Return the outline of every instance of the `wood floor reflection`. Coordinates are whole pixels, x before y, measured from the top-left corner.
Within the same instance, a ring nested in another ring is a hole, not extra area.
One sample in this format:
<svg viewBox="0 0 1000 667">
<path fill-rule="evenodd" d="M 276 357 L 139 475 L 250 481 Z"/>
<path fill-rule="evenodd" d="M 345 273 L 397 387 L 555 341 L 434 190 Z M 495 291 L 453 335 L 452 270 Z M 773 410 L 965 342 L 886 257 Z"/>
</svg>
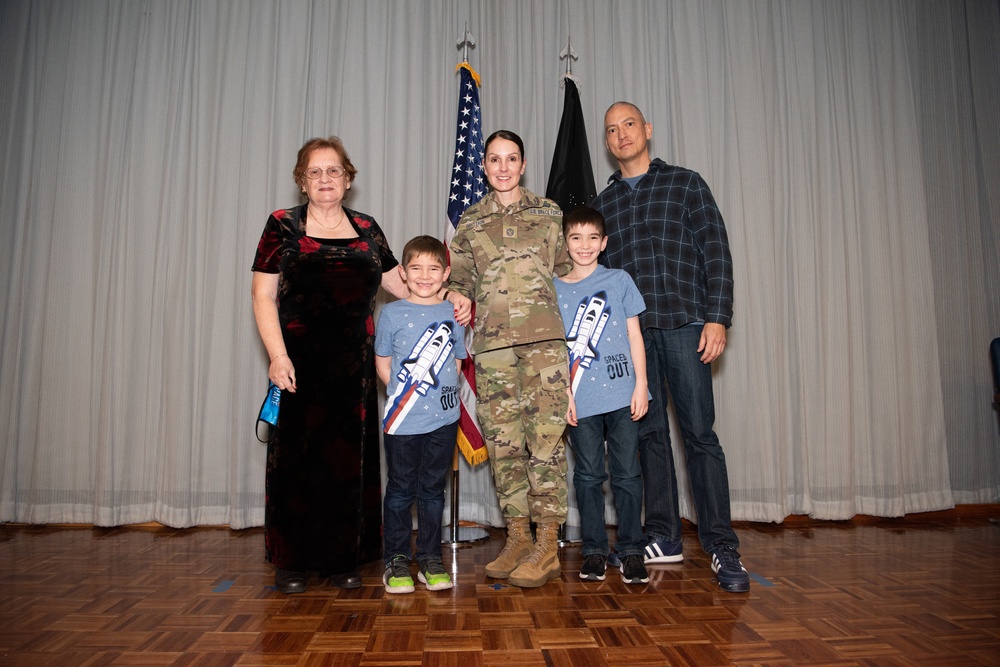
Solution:
<svg viewBox="0 0 1000 667">
<path fill-rule="evenodd" d="M 863 518 L 850 522 L 816 522 L 795 518 L 782 525 L 737 523 L 752 587 L 747 595 L 720 592 L 690 525 L 685 530 L 685 563 L 652 567 L 649 585 L 627 586 L 610 570 L 604 583 L 579 580 L 580 546 L 562 549 L 563 576 L 538 589 L 519 589 L 484 577 L 483 567 L 502 546 L 499 531 L 490 540 L 444 550 L 458 584 L 453 590 L 397 596 L 385 595 L 378 563 L 365 568 L 363 588 L 343 592 L 311 580 L 308 593 L 287 597 L 274 590 L 272 569 L 263 561 L 261 530 L 0 526 L 0 665 L 430 665 L 497 666 L 544 665 L 632 667 L 642 665 L 1000 665 L 1000 526 L 988 519 L 1000 515 L 998 506 L 974 507 L 891 520 Z"/>
</svg>

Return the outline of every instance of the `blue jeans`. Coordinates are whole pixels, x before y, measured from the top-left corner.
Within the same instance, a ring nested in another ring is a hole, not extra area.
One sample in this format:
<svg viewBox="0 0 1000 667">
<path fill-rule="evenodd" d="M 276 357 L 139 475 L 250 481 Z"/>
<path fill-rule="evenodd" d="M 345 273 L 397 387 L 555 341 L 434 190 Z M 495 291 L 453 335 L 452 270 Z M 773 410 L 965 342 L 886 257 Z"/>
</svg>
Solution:
<svg viewBox="0 0 1000 667">
<path fill-rule="evenodd" d="M 724 453 L 713 428 L 715 418 L 711 365 L 703 363 L 697 350 L 703 326 L 699 324 L 690 324 L 674 330 L 643 329 L 647 361 L 647 375 L 652 399 L 648 413 L 640 422 L 639 450 L 645 491 L 645 530 L 650 541 L 660 539 L 680 542 L 682 530 L 674 465 L 667 414 L 668 391 L 673 401 L 686 456 L 689 481 L 697 515 L 698 533 L 703 549 L 710 551 L 719 546 L 738 548 L 739 541 L 731 526 L 728 475 Z"/>
<path fill-rule="evenodd" d="M 632 421 L 629 406 L 611 412 L 579 419 L 577 427 L 569 426 L 569 442 L 575 458 L 573 481 L 582 527 L 582 555 L 600 554 L 607 556 L 609 551 L 604 512 L 605 505 L 602 486 L 608 478 L 605 465 L 605 438 L 607 441 L 607 453 L 611 474 L 611 483 L 618 520 L 616 550 L 620 556 L 642 553 L 645 542 L 642 531 L 641 520 L 643 493 L 641 470 L 638 458 L 638 422 Z"/>
<path fill-rule="evenodd" d="M 446 480 L 455 448 L 458 424 L 455 422 L 426 434 L 404 435 L 383 434 L 387 466 L 387 483 L 383 507 L 384 559 L 387 566 L 397 554 L 411 558 L 412 506 L 416 501 L 418 518 L 417 559 L 422 562 L 429 557 L 441 559 L 441 534 Z M 345 512 L 354 508 L 343 508 Z"/>
</svg>

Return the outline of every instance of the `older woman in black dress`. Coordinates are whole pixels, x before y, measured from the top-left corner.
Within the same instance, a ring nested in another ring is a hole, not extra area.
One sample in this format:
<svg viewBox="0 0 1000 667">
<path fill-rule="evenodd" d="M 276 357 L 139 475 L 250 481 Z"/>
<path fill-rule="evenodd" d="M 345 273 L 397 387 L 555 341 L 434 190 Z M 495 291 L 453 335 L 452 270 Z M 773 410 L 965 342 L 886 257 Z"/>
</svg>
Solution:
<svg viewBox="0 0 1000 667">
<path fill-rule="evenodd" d="M 381 557 L 379 422 L 373 350 L 375 296 L 380 285 L 399 299 L 409 295 L 384 234 L 373 218 L 342 206 L 357 172 L 338 137 L 312 139 L 300 149 L 293 175 L 308 203 L 271 213 L 261 237 L 253 267 L 253 309 L 259 332 L 270 358 L 269 377 L 282 391 L 279 424 L 266 456 L 265 543 L 267 560 L 276 566 L 275 586 L 286 594 L 305 591 L 308 572 L 315 571 L 343 589 L 361 586 L 358 565 Z"/>
</svg>

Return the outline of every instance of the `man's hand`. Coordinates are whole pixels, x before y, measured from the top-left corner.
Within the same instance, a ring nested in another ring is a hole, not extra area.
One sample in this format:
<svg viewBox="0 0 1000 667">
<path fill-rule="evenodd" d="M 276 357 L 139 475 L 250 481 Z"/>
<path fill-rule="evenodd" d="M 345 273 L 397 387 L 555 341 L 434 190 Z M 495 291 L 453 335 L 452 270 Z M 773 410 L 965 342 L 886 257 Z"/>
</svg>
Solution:
<svg viewBox="0 0 1000 667">
<path fill-rule="evenodd" d="M 724 325 L 716 323 L 706 323 L 703 328 L 697 352 L 701 353 L 701 361 L 707 365 L 716 359 L 723 353 L 726 343 L 726 329 Z"/>
</svg>

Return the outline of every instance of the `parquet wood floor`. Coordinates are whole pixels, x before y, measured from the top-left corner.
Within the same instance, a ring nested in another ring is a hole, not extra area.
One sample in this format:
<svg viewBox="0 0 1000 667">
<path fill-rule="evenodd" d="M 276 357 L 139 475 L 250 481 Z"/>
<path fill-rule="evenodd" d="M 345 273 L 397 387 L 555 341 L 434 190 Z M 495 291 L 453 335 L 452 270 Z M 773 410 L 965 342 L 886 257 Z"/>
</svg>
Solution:
<svg viewBox="0 0 1000 667">
<path fill-rule="evenodd" d="M 444 550 L 458 580 L 454 590 L 395 596 L 384 594 L 378 563 L 364 568 L 364 587 L 347 592 L 311 581 L 308 593 L 287 597 L 273 589 L 273 571 L 263 560 L 262 531 L 254 530 L 0 526 L 0 665 L 248 665 L 385 665 L 474 666 L 811 665 L 1000 665 L 1000 526 L 988 520 L 987 510 L 1000 516 L 1000 506 L 982 511 L 937 513 L 897 519 L 859 519 L 849 522 L 815 522 L 794 517 L 782 525 L 737 523 L 752 587 L 747 595 L 720 592 L 690 525 L 685 534 L 685 563 L 652 567 L 649 585 L 629 586 L 610 570 L 604 583 L 579 580 L 580 546 L 562 549 L 563 576 L 538 589 L 519 589 L 485 578 L 483 568 L 503 544 L 499 531 L 488 541 Z"/>
</svg>

